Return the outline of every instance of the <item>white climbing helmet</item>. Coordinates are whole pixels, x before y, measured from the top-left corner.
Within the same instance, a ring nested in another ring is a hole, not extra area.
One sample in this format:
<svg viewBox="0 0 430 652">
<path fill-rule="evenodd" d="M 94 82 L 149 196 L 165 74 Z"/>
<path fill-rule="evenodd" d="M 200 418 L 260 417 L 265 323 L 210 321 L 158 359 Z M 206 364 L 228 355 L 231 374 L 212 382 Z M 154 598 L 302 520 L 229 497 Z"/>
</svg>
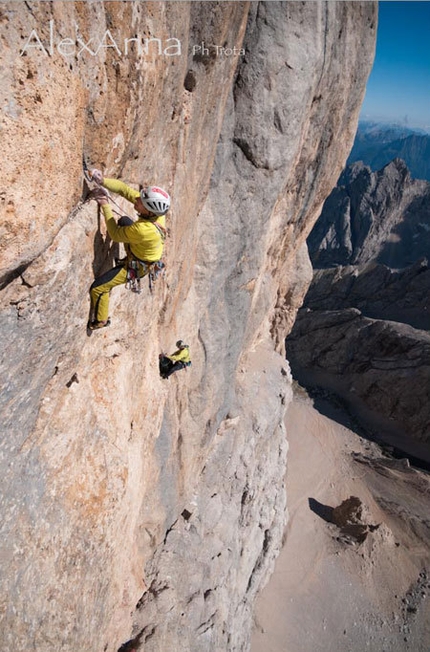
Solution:
<svg viewBox="0 0 430 652">
<path fill-rule="evenodd" d="M 169 194 L 164 190 L 156 186 L 150 186 L 148 187 L 144 187 L 140 192 L 141 201 L 146 208 L 153 213 L 158 216 L 164 215 L 168 211 L 171 202 Z"/>
</svg>

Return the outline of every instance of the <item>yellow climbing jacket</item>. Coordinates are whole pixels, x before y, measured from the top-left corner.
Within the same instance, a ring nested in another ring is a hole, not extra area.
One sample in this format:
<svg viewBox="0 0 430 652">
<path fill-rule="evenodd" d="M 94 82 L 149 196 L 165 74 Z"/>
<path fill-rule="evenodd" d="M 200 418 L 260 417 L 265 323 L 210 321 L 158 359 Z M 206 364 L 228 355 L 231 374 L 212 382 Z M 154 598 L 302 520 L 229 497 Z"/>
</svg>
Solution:
<svg viewBox="0 0 430 652">
<path fill-rule="evenodd" d="M 165 216 L 159 216 L 154 221 L 144 218 L 140 218 L 130 226 L 119 226 L 116 222 L 110 204 L 102 205 L 102 210 L 104 215 L 108 232 L 111 239 L 115 242 L 129 243 L 131 252 L 134 257 L 142 261 L 149 262 L 159 261 L 163 252 L 165 225 Z M 119 180 L 105 178 L 103 184 L 104 187 L 120 195 L 135 205 L 136 200 L 140 197 L 140 193 Z"/>
<path fill-rule="evenodd" d="M 188 364 L 191 362 L 190 357 L 189 351 L 189 347 L 185 347 L 185 348 L 177 350 L 174 354 L 167 356 L 171 361 L 176 362 L 183 362 L 184 364 Z"/>
</svg>

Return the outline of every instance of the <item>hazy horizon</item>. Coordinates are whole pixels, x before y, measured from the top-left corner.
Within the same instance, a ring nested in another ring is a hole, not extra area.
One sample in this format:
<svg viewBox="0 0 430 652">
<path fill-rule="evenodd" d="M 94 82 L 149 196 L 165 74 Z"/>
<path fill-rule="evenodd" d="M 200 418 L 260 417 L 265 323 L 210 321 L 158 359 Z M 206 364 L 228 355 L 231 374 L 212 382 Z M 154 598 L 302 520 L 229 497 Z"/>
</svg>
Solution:
<svg viewBox="0 0 430 652">
<path fill-rule="evenodd" d="M 421 128 L 430 133 L 430 49 L 428 45 L 430 34 L 430 1 L 394 1 L 388 0 L 379 3 L 379 14 L 375 61 L 367 86 L 366 93 L 359 120 L 393 123 L 410 128 Z"/>
</svg>

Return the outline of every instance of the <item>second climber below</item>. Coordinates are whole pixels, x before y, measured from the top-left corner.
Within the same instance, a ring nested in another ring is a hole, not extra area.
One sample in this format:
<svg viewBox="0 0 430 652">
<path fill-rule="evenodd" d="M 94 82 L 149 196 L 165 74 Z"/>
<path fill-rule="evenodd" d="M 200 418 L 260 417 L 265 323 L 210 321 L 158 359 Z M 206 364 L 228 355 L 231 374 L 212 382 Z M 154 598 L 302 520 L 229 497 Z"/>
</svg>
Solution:
<svg viewBox="0 0 430 652">
<path fill-rule="evenodd" d="M 104 273 L 93 282 L 90 289 L 91 307 L 91 317 L 87 327 L 91 330 L 102 328 L 110 323 L 109 316 L 109 296 L 112 289 L 127 282 L 129 266 L 132 265 L 139 279 L 149 273 L 153 264 L 160 261 L 163 251 L 166 232 L 165 215 L 170 207 L 170 196 L 166 191 L 157 186 L 146 187 L 139 191 L 132 188 L 120 180 L 104 178 L 102 172 L 96 169 L 91 171 L 91 179 L 104 188 L 96 188 L 90 195 L 95 199 L 101 208 L 104 216 L 108 233 L 113 242 L 124 243 L 127 255 L 126 260 Z M 138 214 L 138 219 L 134 221 L 128 217 L 122 217 L 116 222 L 109 201 L 108 195 L 104 189 L 117 193 L 132 203 Z"/>
<path fill-rule="evenodd" d="M 191 365 L 191 362 L 189 349 L 189 345 L 184 343 L 181 339 L 176 342 L 177 349 L 173 354 L 169 355 L 162 353 L 159 356 L 159 366 L 160 376 L 165 379 L 166 379 L 173 373 Z"/>
</svg>

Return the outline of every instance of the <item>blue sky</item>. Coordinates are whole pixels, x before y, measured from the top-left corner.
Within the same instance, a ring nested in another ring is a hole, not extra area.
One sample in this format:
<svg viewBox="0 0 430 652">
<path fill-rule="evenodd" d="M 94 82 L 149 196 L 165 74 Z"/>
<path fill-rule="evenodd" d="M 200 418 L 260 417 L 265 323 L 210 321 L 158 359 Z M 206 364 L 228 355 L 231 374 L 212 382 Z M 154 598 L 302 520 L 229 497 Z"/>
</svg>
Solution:
<svg viewBox="0 0 430 652">
<path fill-rule="evenodd" d="M 365 100 L 362 107 L 361 118 L 368 119 L 397 121 L 412 127 L 426 127 L 430 130 L 430 1 L 395 1 L 387 0 L 379 3 L 379 18 L 375 60 L 373 69 L 368 82 Z"/>
</svg>

